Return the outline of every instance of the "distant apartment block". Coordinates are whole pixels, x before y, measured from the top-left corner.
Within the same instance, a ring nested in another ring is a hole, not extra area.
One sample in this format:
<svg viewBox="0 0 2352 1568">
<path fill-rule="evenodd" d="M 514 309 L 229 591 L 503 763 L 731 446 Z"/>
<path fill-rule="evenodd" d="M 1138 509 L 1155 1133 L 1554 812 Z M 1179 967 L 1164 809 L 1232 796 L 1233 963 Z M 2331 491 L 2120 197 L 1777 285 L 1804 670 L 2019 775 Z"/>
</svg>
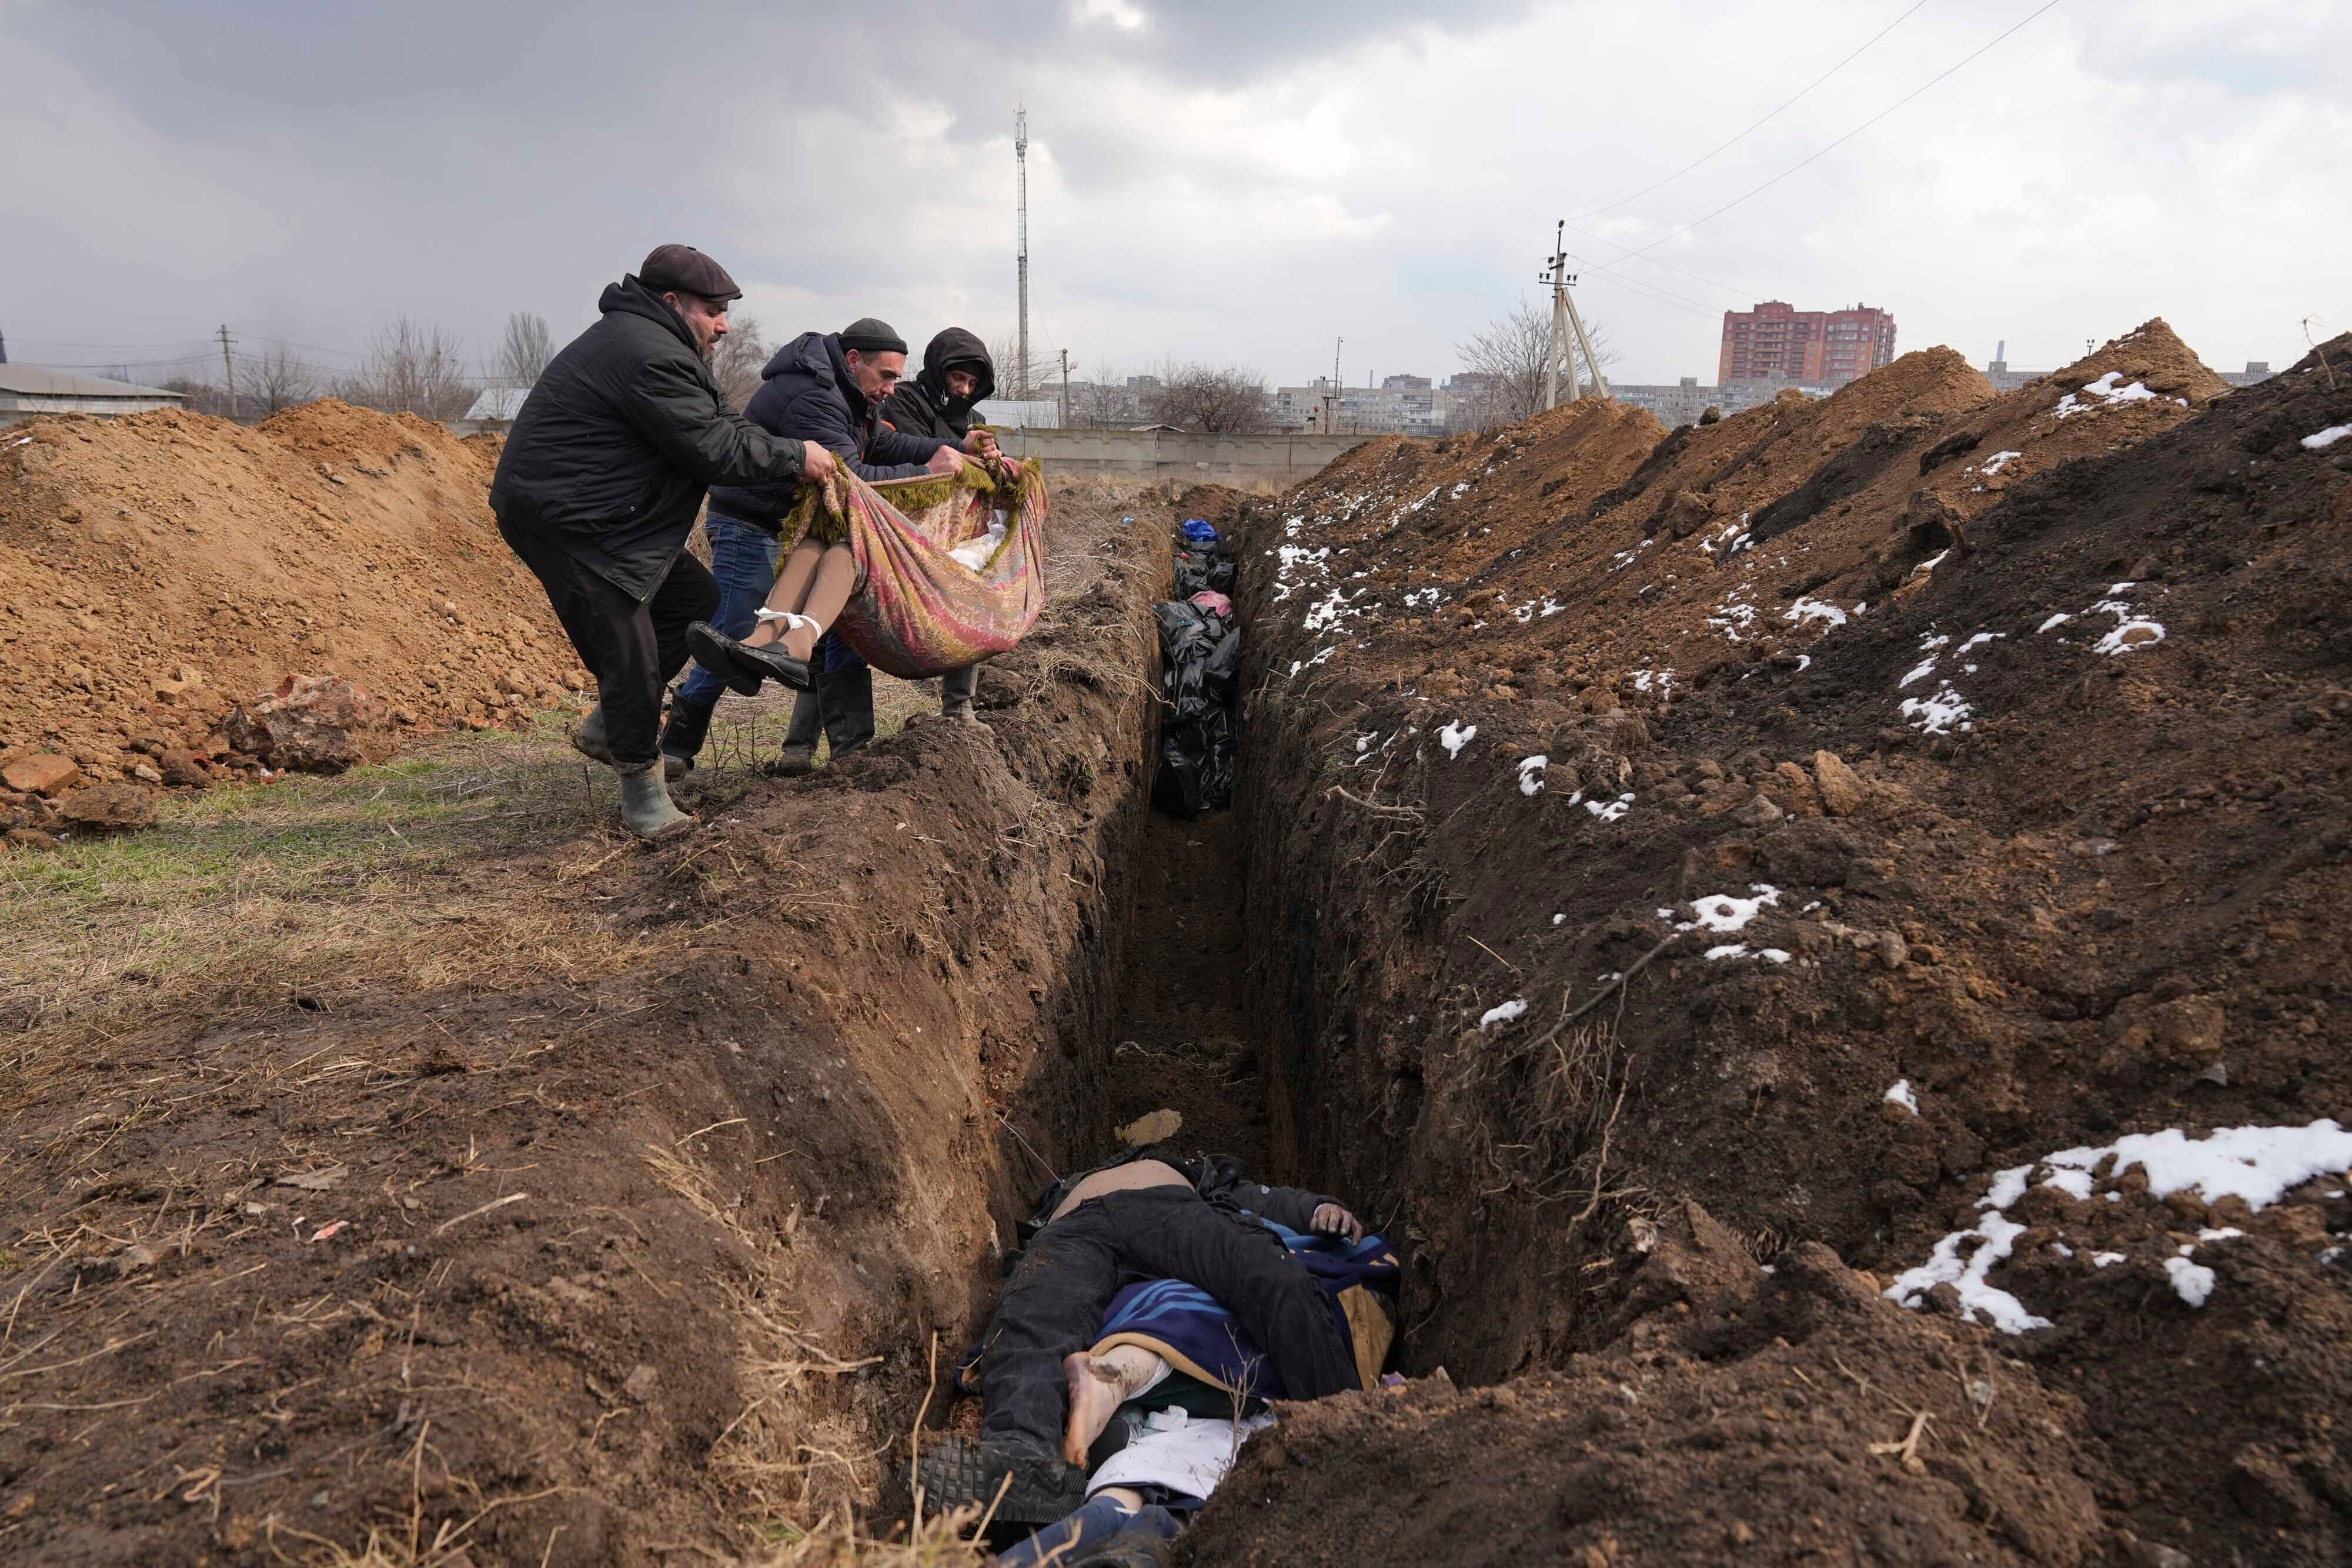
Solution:
<svg viewBox="0 0 2352 1568">
<path fill-rule="evenodd" d="M 1466 371 L 1440 385 L 1426 377 L 1407 374 L 1387 375 L 1377 387 L 1332 386 L 1329 378 L 1318 377 L 1311 385 L 1277 388 L 1274 399 L 1274 423 L 1278 429 L 1345 434 L 1400 434 L 1411 435 L 1441 435 L 1462 427 L 1477 379 Z"/>
<path fill-rule="evenodd" d="M 1799 311 L 1784 301 L 1762 301 L 1751 311 L 1725 313 L 1717 378 L 1720 384 L 1761 381 L 1843 385 L 1893 361 L 1896 330 L 1894 318 L 1884 309 L 1860 305 L 1834 311 Z"/>
<path fill-rule="evenodd" d="M 1673 385 L 1612 382 L 1611 395 L 1622 402 L 1647 410 L 1670 428 L 1696 423 L 1707 408 L 1714 407 L 1723 418 L 1773 401 L 1784 391 L 1794 390 L 1810 398 L 1821 399 L 1838 390 L 1835 385 L 1821 381 L 1799 382 L 1779 379 L 1736 382 L 1727 385 L 1703 385 L 1694 377 L 1684 377 Z"/>
</svg>

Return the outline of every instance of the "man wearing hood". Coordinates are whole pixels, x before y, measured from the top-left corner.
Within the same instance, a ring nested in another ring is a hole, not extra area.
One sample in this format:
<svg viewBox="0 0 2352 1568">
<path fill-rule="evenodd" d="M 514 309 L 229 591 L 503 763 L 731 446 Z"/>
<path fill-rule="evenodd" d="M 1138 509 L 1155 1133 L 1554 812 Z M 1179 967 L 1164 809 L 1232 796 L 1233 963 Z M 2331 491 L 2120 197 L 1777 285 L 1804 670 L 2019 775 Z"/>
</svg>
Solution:
<svg viewBox="0 0 2352 1568">
<path fill-rule="evenodd" d="M 982 339 L 967 329 L 951 328 L 938 333 L 927 346 L 921 372 L 911 380 L 901 380 L 882 411 L 882 419 L 902 434 L 929 436 L 961 444 L 970 438 L 975 404 L 993 394 L 993 364 Z M 942 679 L 941 717 L 981 724 L 973 709 L 977 664 L 948 673 Z M 815 727 L 812 722 L 808 737 L 813 746 Z M 798 727 L 801 715 L 796 707 L 793 727 Z"/>
<path fill-rule="evenodd" d="M 536 382 L 504 445 L 489 496 L 501 537 L 541 581 L 580 659 L 598 683 L 599 703 L 574 735 L 575 746 L 621 776 L 625 826 L 646 838 L 679 831 L 693 821 L 670 802 L 657 748 L 662 688 L 687 661 L 686 630 L 709 614 L 719 595 L 712 576 L 684 548 L 711 484 L 794 486 L 829 472 L 835 458 L 823 444 L 781 437 L 747 421 L 726 403 L 708 363 L 740 291 L 721 266 L 692 246 L 664 244 L 601 296 L 601 319 L 557 355 Z"/>
<path fill-rule="evenodd" d="M 887 323 L 867 317 L 835 333 L 805 332 L 782 347 L 762 370 L 762 383 L 746 405 L 745 417 L 766 431 L 823 445 L 868 482 L 955 473 L 962 465 L 958 445 L 940 437 L 900 433 L 882 422 L 881 410 L 903 375 L 908 345 Z M 714 486 L 706 520 L 720 595 L 719 610 L 706 619 L 728 638 L 744 638 L 757 626 L 756 613 L 774 587 L 782 523 L 799 498 L 797 483 Z M 808 661 L 836 757 L 865 745 L 874 735 L 870 670 L 830 632 Z M 691 769 L 725 683 L 699 664 L 676 694 L 659 747 L 671 777 Z M 982 432 L 963 446 L 977 455 L 993 448 Z"/>
</svg>

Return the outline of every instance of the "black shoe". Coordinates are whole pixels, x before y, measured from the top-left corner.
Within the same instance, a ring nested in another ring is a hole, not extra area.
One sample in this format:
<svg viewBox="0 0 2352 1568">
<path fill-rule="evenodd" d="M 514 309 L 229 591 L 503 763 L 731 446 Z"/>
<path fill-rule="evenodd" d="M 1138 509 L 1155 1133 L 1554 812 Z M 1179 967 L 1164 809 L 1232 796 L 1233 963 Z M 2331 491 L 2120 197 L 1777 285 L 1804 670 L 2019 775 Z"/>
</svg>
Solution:
<svg viewBox="0 0 2352 1568">
<path fill-rule="evenodd" d="M 928 1507 L 941 1510 L 969 1504 L 986 1510 L 993 1505 L 996 1522 L 1041 1525 L 1055 1522 L 1086 1503 L 1086 1472 L 1064 1461 L 1056 1451 L 1024 1439 L 988 1438 L 978 1441 L 951 1435 L 923 1452 L 917 1472 Z"/>
<path fill-rule="evenodd" d="M 688 629 L 688 646 L 697 661 L 721 679 L 731 689 L 744 695 L 755 695 L 763 680 L 773 679 L 798 692 L 812 689 L 814 681 L 808 662 L 790 655 L 777 643 L 753 647 L 720 633 L 706 622 L 696 622 Z"/>
<path fill-rule="evenodd" d="M 667 776 L 673 783 L 692 771 L 696 758 L 706 741 L 713 709 L 689 706 L 673 698 L 658 746 L 667 766 Z"/>
</svg>

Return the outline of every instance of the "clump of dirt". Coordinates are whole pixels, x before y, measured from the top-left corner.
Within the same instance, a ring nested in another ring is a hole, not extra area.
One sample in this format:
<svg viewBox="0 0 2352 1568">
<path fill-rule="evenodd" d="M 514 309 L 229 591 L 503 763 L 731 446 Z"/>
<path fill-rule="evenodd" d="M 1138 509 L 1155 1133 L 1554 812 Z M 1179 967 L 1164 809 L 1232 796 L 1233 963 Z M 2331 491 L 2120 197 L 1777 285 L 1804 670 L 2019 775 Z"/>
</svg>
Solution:
<svg viewBox="0 0 2352 1568">
<path fill-rule="evenodd" d="M 117 418 L 37 418 L 0 436 L 0 653 L 15 673 L 11 702 L 0 706 L 0 756 L 47 750 L 71 757 L 89 779 L 127 779 L 167 751 L 218 759 L 228 751 L 215 727 L 228 706 L 273 689 L 290 674 L 339 675 L 370 688 L 407 728 L 520 720 L 524 710 L 569 699 L 587 684 L 539 588 L 499 538 L 485 499 L 496 444 L 462 441 L 431 422 L 364 411 L 331 399 L 281 413 L 253 430 L 174 410 Z"/>
<path fill-rule="evenodd" d="M 1252 520 L 1240 601 L 1253 633 L 1241 794 L 1248 808 L 1251 930 L 1287 935 L 1291 957 L 1250 970 L 1277 1141 L 1321 1186 L 1362 1195 L 1410 1248 L 1407 1364 L 1485 1381 L 1620 1354 L 1643 1226 L 1686 1199 L 1704 1203 L 1764 1265 L 1815 1242 L 1890 1284 L 1980 1219 L 1993 1173 L 2130 1134 L 2352 1120 L 2346 994 L 2326 932 L 2352 891 L 2345 734 L 2352 720 L 2352 444 L 2306 442 L 2352 420 L 2351 340 L 2257 387 L 2228 392 L 2158 321 L 2044 382 L 2000 397 L 1947 350 L 1913 355 L 1818 403 L 1785 400 L 1554 479 L 1513 445 L 1367 448 Z M 1911 1296 L 2006 1370 L 2081 1402 L 2065 1428 L 2103 1514 L 2099 1531 L 2223 1559 L 2327 1561 L 2352 1478 L 2336 1378 L 2267 1370 L 2318 1366 L 2343 1324 L 2347 1212 L 2308 1199 L 2233 1217 L 2194 1190 L 2158 1200 L 2126 1182 L 2074 1213 L 2018 1209 L 2021 1239 L 1989 1276 L 2056 1326 L 2012 1336 L 1967 1298 Z M 1303 1516 L 1342 1502 L 1316 1467 L 1280 1499 Z M 2220 1280 L 2202 1307 L 2172 1287 L 2186 1245 Z M 1545 423 L 1619 431 L 1631 421 L 1583 403 Z M 1729 1414 L 1748 1397 L 1724 1372 L 1705 1380 Z"/>
</svg>

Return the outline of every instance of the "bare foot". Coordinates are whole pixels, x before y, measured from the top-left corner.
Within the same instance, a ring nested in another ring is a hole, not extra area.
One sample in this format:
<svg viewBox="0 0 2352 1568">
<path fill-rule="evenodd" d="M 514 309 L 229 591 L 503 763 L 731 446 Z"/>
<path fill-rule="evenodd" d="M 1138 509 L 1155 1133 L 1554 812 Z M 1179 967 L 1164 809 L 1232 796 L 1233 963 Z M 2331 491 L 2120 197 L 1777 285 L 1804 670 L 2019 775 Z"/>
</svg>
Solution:
<svg viewBox="0 0 2352 1568">
<path fill-rule="evenodd" d="M 1064 1363 L 1068 1389 L 1069 1420 L 1066 1434 L 1064 1458 L 1069 1463 L 1083 1467 L 1094 1440 L 1102 1433 L 1125 1396 L 1122 1383 L 1114 1367 L 1096 1362 L 1087 1353 L 1082 1352 L 1066 1356 Z"/>
</svg>

